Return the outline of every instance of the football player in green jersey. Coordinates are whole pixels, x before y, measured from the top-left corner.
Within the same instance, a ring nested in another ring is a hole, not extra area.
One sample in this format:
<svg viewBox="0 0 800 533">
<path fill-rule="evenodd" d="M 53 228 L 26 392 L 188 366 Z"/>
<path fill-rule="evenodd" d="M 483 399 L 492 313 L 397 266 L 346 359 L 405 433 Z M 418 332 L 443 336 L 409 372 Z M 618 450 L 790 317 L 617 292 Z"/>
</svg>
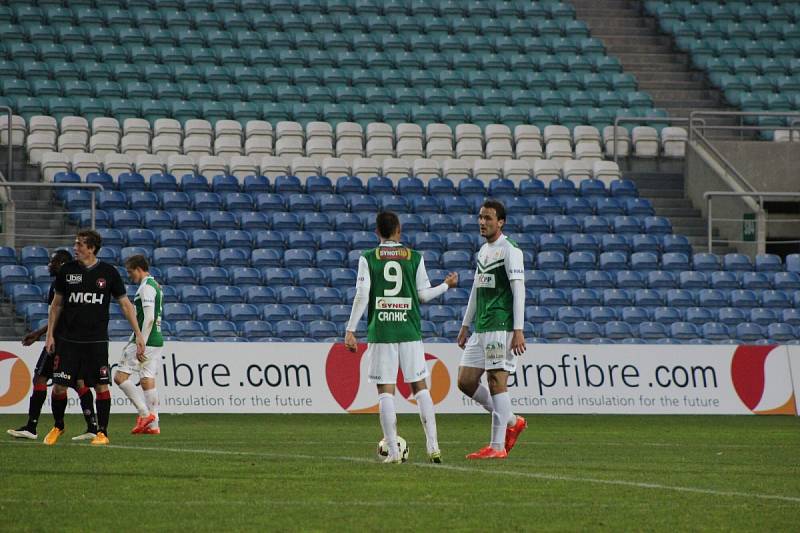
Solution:
<svg viewBox="0 0 800 533">
<path fill-rule="evenodd" d="M 457 341 L 463 351 L 458 378 L 459 389 L 480 404 L 492 414 L 491 443 L 477 452 L 467 455 L 467 459 L 504 459 L 513 447 L 519 435 L 526 427 L 525 418 L 513 414 L 507 387 L 508 376 L 516 370 L 517 359 L 526 349 L 523 331 L 524 323 L 525 293 L 523 255 L 517 244 L 501 232 L 506 219 L 504 205 L 499 201 L 487 200 L 480 209 L 479 216 L 480 235 L 487 241 L 477 253 L 477 268 L 467 307 Z M 485 371 L 487 375 L 488 389 L 479 382 Z M 470 327 L 474 322 L 474 332 L 470 335 Z"/>
<path fill-rule="evenodd" d="M 401 463 L 397 442 L 396 415 L 394 397 L 398 367 L 402 370 L 405 381 L 409 383 L 420 411 L 420 416 L 426 435 L 426 444 L 429 460 L 435 463 L 441 463 L 433 404 L 425 379 L 429 374 L 425 359 L 420 322 L 419 303 L 432 300 L 458 284 L 457 273 L 450 273 L 442 284 L 431 288 L 422 254 L 400 244 L 401 228 L 398 216 L 391 212 L 380 212 L 376 218 L 376 232 L 381 240 L 379 246 L 364 252 L 360 258 L 355 295 L 344 343 L 351 352 L 357 350 L 355 331 L 364 311 L 368 309 L 368 346 L 366 354 L 369 361 L 369 381 L 378 385 L 380 421 L 389 452 L 386 463 Z"/>
<path fill-rule="evenodd" d="M 138 325 L 146 342 L 145 353 L 137 355 L 132 337 L 124 349 L 121 360 L 114 377 L 115 382 L 135 406 L 138 412 L 136 424 L 130 433 L 139 434 L 160 434 L 158 419 L 158 396 L 156 388 L 156 379 L 161 358 L 164 342 L 161 330 L 161 323 L 163 299 L 161 285 L 150 275 L 148 260 L 142 255 L 134 255 L 125 260 L 125 266 L 129 277 L 134 283 L 139 285 L 134 300 Z M 133 382 L 127 378 L 135 371 L 139 374 L 144 401 L 140 396 Z"/>
</svg>

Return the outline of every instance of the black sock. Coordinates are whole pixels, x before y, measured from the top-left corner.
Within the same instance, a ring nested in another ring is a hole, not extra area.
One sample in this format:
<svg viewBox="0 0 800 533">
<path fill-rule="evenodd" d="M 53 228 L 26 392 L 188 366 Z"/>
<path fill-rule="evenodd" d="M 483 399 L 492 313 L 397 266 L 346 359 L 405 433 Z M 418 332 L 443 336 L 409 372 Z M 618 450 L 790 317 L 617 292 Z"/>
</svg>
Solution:
<svg viewBox="0 0 800 533">
<path fill-rule="evenodd" d="M 28 416 L 28 421 L 26 425 L 29 431 L 35 434 L 42 408 L 43 405 L 46 399 L 47 391 L 46 385 L 38 386 L 40 385 L 34 385 L 34 390 L 30 398 Z"/>
<path fill-rule="evenodd" d="M 95 433 L 97 432 L 97 419 L 94 410 L 94 398 L 90 388 L 84 387 L 77 390 L 82 411 L 87 424 L 87 428 L 90 432 Z"/>
<path fill-rule="evenodd" d="M 98 431 L 108 435 L 108 426 L 110 415 L 111 400 L 110 399 L 110 391 L 104 391 L 102 392 L 98 392 L 96 398 L 96 403 L 97 421 Z"/>
<path fill-rule="evenodd" d="M 67 405 L 67 397 L 66 392 L 58 396 L 54 391 L 51 396 L 51 404 L 55 427 L 62 430 L 64 429 L 64 416 Z"/>
</svg>

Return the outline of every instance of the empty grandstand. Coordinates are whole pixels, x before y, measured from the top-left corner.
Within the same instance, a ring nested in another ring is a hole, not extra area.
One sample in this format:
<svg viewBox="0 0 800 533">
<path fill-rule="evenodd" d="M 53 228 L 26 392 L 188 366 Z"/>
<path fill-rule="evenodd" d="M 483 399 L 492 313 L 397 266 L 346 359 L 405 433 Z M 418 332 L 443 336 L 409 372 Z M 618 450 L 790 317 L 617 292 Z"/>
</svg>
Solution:
<svg viewBox="0 0 800 533">
<path fill-rule="evenodd" d="M 352 0 L 133 0 L 119 2 L 7 2 L 0 6 L 0 101 L 14 116 L 0 118 L 1 140 L 14 151 L 8 181 L 58 185 L 54 188 L 9 187 L 0 260 L 5 338 L 16 338 L 47 318 L 48 250 L 69 243 L 75 227 L 97 226 L 104 239 L 100 257 L 119 266 L 130 254 L 146 254 L 164 290 L 164 333 L 175 340 L 331 342 L 342 338 L 352 299 L 359 253 L 375 244 L 374 219 L 380 209 L 400 213 L 405 242 L 423 253 L 433 284 L 451 271 L 460 272 L 460 286 L 423 310 L 423 334 L 429 342 L 454 341 L 472 283 L 479 240 L 476 213 L 487 196 L 502 200 L 510 214 L 504 231 L 523 248 L 526 266 L 526 338 L 546 343 L 795 343 L 800 339 L 800 255 L 796 244 L 773 250 L 737 242 L 721 225 L 707 236 L 707 209 L 689 187 L 691 157 L 711 151 L 710 138 L 800 140 L 800 55 L 799 4 L 764 2 L 632 2 Z M 128 327 L 115 305 L 109 332 L 113 339 L 127 337 Z M 700 110 L 756 112 L 740 116 L 688 116 Z M 737 128 L 739 122 L 753 129 L 706 130 L 700 126 Z M 703 142 L 694 149 L 690 132 Z"/>
</svg>

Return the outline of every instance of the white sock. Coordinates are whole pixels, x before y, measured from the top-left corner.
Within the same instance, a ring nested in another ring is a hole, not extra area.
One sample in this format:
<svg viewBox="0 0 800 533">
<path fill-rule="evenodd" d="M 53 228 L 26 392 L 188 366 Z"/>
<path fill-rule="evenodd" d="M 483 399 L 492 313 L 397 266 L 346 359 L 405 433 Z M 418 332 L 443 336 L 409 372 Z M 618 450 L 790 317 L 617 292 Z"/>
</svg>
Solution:
<svg viewBox="0 0 800 533">
<path fill-rule="evenodd" d="M 497 450 L 505 449 L 505 433 L 508 426 L 508 421 L 513 417 L 510 397 L 507 392 L 492 395 L 492 398 L 495 409 L 492 413 L 492 431 L 491 446 Z"/>
<path fill-rule="evenodd" d="M 427 389 L 423 389 L 414 396 L 419 409 L 420 417 L 426 436 L 427 453 L 430 453 L 439 450 L 437 434 L 437 429 L 434 410 L 434 405 L 430 393 Z"/>
<path fill-rule="evenodd" d="M 472 397 L 472 399 L 482 405 L 484 409 L 488 412 L 493 412 L 494 408 L 493 401 L 489 390 L 485 385 L 479 384 L 475 392 Z"/>
<path fill-rule="evenodd" d="M 158 414 L 159 400 L 157 391 L 157 387 L 149 390 L 143 390 L 144 396 L 149 412 L 155 415 L 156 419 L 148 426 L 153 429 L 160 427 L 158 426 L 159 418 Z"/>
<path fill-rule="evenodd" d="M 118 385 L 119 387 L 134 405 L 136 408 L 140 417 L 147 416 L 148 410 L 136 387 L 130 379 L 128 379 Z"/>
<path fill-rule="evenodd" d="M 389 451 L 390 457 L 397 457 L 398 453 L 397 436 L 397 430 L 396 426 L 397 422 L 394 399 L 394 394 L 382 393 L 379 396 L 379 403 L 380 421 L 387 447 Z"/>
</svg>

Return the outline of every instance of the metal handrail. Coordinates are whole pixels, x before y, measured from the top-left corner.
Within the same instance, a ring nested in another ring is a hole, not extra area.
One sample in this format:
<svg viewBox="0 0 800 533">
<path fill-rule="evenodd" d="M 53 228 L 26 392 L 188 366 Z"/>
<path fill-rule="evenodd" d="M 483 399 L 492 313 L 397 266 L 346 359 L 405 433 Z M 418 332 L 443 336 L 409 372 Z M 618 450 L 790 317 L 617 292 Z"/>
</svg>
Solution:
<svg viewBox="0 0 800 533">
<path fill-rule="evenodd" d="M 786 117 L 796 117 L 800 120 L 800 112 L 782 112 L 760 111 L 717 111 L 695 110 L 690 112 L 690 121 L 695 117 L 737 117 L 740 119 L 747 116 L 763 116 Z M 721 130 L 735 130 L 739 131 L 756 130 L 770 130 L 785 129 L 785 127 L 773 126 L 745 126 L 741 124 L 737 126 L 711 125 L 707 126 L 708 129 Z M 689 135 L 689 141 L 692 141 L 693 133 L 693 128 L 690 122 Z"/>
<path fill-rule="evenodd" d="M 760 226 L 759 221 L 764 215 L 764 198 L 800 198 L 800 192 L 760 192 L 756 191 L 748 192 L 720 191 L 707 191 L 702 195 L 706 203 L 707 213 L 707 246 L 709 254 L 712 250 L 713 240 L 712 205 L 711 201 L 713 197 L 741 197 L 758 198 L 759 219 L 756 220 L 757 226 Z M 759 253 L 763 253 L 765 246 L 765 238 L 762 240 L 762 232 L 758 230 L 763 228 L 757 228 L 757 246 Z"/>
<path fill-rule="evenodd" d="M 13 110 L 9 107 L 0 105 L 0 110 L 1 110 L 7 113 L 8 117 L 7 130 L 8 128 L 8 147 L 7 176 L 5 176 L 5 180 L 12 180 L 13 166 L 12 162 L 13 158 L 13 149 L 12 136 L 13 130 L 12 126 L 13 118 Z"/>
<path fill-rule="evenodd" d="M 619 117 L 615 118 L 612 136 L 613 148 L 613 161 L 618 164 L 617 139 L 617 129 L 620 123 L 627 122 L 639 122 L 648 121 L 653 122 L 686 123 L 691 121 L 691 118 L 674 117 L 641 116 L 637 117 Z M 705 127 L 705 119 L 696 119 L 696 121 Z"/>
<path fill-rule="evenodd" d="M 695 141 L 701 142 L 717 159 L 725 167 L 726 171 L 739 181 L 739 185 L 743 188 L 750 191 L 756 191 L 756 189 L 733 165 L 705 136 L 699 133 L 695 133 L 696 138 Z M 690 134 L 692 130 L 690 125 Z"/>
<path fill-rule="evenodd" d="M 105 190 L 102 185 L 95 183 L 53 183 L 49 182 L 45 183 L 39 182 L 4 182 L 0 181 L 0 188 L 10 189 L 17 188 L 36 188 L 89 189 L 91 194 L 91 230 L 96 229 L 96 208 L 97 192 Z"/>
</svg>

